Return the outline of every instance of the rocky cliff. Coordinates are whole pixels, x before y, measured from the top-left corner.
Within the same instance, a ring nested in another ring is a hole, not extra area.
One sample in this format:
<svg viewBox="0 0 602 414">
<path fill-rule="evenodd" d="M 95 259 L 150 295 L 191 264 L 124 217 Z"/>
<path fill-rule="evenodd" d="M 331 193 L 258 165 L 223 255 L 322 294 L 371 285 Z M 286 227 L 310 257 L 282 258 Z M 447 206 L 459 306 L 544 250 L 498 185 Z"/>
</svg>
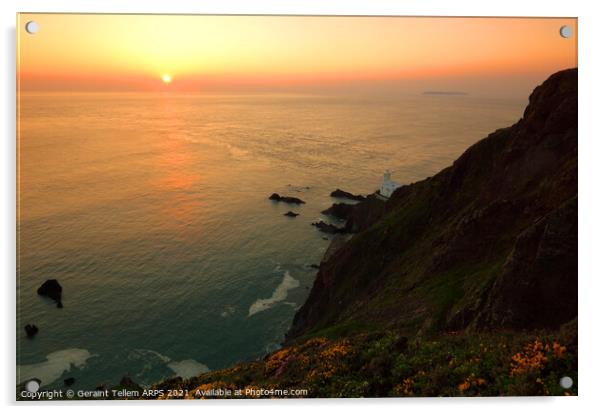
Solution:
<svg viewBox="0 0 602 414">
<path fill-rule="evenodd" d="M 472 146 L 452 165 L 432 177 L 398 189 L 386 204 L 370 198 L 349 211 L 347 227 L 358 232 L 333 254 L 323 261 L 308 299 L 296 315 L 287 337 L 288 343 L 302 336 L 324 332 L 354 332 L 386 327 L 411 336 L 465 330 L 556 328 L 577 317 L 577 68 L 555 73 L 534 90 L 522 118 L 513 126 L 498 130 Z"/>
</svg>

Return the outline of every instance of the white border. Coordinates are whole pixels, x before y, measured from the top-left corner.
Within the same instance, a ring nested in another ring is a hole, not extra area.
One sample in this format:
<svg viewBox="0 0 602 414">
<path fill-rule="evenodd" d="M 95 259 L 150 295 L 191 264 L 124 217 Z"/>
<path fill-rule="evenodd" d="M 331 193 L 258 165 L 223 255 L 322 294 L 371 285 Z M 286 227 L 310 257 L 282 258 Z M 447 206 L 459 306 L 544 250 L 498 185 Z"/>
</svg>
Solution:
<svg viewBox="0 0 602 414">
<path fill-rule="evenodd" d="M 601 289 L 598 253 L 600 243 L 602 206 L 600 166 L 602 162 L 600 116 L 602 91 L 600 87 L 602 74 L 600 62 L 602 16 L 597 9 L 595 0 L 538 1 L 502 0 L 495 2 L 468 0 L 321 0 L 238 0 L 224 1 L 158 0 L 52 0 L 24 0 L 20 1 L 2 0 L 0 4 L 3 36 L 0 68 L 2 88 L 0 103 L 3 129 L 0 192 L 2 197 L 1 212 L 0 262 L 4 284 L 2 306 L 5 330 L 1 343 L 3 362 L 0 378 L 0 394 L 4 403 L 14 410 L 15 312 L 15 47 L 15 12 L 189 13 L 206 14 L 324 14 L 365 15 L 506 16 L 534 16 L 579 17 L 579 194 L 579 306 L 580 335 L 579 398 L 534 398 L 359 400 L 340 400 L 225 402 L 221 401 L 164 405 L 151 402 L 88 404 L 55 403 L 42 405 L 16 404 L 28 412 L 64 411 L 69 410 L 103 412 L 107 409 L 125 411 L 128 407 L 154 412 L 185 409 L 202 410 L 270 412 L 304 413 L 308 411 L 340 409 L 353 412 L 363 412 L 367 409 L 395 412 L 445 411 L 450 413 L 523 411 L 562 412 L 577 410 L 581 412 L 593 411 L 601 405 L 597 396 L 601 394 L 600 367 L 602 339 L 599 322 Z"/>
</svg>

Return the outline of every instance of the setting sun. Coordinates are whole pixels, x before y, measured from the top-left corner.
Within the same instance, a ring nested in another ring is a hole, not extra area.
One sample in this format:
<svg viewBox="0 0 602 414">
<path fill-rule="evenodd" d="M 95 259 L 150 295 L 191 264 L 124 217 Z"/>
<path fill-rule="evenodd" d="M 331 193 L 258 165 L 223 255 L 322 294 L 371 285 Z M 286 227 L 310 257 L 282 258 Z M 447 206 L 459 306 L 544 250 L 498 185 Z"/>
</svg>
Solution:
<svg viewBox="0 0 602 414">
<path fill-rule="evenodd" d="M 172 82 L 172 77 L 168 74 L 164 74 L 162 77 L 162 81 L 166 84 L 168 84 Z"/>
</svg>

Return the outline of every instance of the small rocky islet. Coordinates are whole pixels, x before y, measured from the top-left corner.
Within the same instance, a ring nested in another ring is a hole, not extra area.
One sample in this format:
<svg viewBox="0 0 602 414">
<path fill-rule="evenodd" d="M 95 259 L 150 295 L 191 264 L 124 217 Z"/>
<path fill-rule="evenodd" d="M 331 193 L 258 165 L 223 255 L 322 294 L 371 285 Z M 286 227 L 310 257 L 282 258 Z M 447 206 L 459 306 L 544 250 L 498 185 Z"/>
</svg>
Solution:
<svg viewBox="0 0 602 414">
<path fill-rule="evenodd" d="M 56 279 L 49 279 L 44 282 L 37 290 L 38 295 L 48 297 L 56 302 L 57 308 L 63 308 L 62 299 L 62 287 Z"/>
<path fill-rule="evenodd" d="M 291 204 L 305 204 L 305 201 L 302 200 L 296 197 L 286 196 L 282 196 L 277 193 L 274 193 L 267 199 L 278 202 L 283 202 Z"/>
<path fill-rule="evenodd" d="M 62 287 L 56 279 L 48 279 L 36 290 L 38 295 L 47 297 L 55 301 L 57 308 L 63 308 L 62 299 Z M 29 339 L 34 338 L 38 334 L 39 330 L 38 326 L 34 324 L 27 324 L 24 328 L 26 334 Z"/>
<path fill-rule="evenodd" d="M 366 197 L 361 195 L 356 195 L 351 193 L 337 188 L 335 191 L 331 192 L 330 196 L 332 197 L 339 198 L 346 198 L 350 200 L 357 201 L 363 201 L 367 198 Z"/>
<path fill-rule="evenodd" d="M 28 338 L 32 338 L 39 332 L 39 328 L 36 325 L 32 324 L 27 324 L 24 328 L 27 336 Z"/>
</svg>

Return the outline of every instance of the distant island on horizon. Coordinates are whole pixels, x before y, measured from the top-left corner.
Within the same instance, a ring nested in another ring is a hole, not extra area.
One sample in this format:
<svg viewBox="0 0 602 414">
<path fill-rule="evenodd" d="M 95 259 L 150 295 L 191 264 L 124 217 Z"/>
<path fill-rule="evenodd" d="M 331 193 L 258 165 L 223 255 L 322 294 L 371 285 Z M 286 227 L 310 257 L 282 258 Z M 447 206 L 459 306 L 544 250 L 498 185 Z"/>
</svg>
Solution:
<svg viewBox="0 0 602 414">
<path fill-rule="evenodd" d="M 421 94 L 426 95 L 470 95 L 466 92 L 460 91 L 441 91 L 434 90 L 430 91 L 425 91 Z"/>
</svg>

